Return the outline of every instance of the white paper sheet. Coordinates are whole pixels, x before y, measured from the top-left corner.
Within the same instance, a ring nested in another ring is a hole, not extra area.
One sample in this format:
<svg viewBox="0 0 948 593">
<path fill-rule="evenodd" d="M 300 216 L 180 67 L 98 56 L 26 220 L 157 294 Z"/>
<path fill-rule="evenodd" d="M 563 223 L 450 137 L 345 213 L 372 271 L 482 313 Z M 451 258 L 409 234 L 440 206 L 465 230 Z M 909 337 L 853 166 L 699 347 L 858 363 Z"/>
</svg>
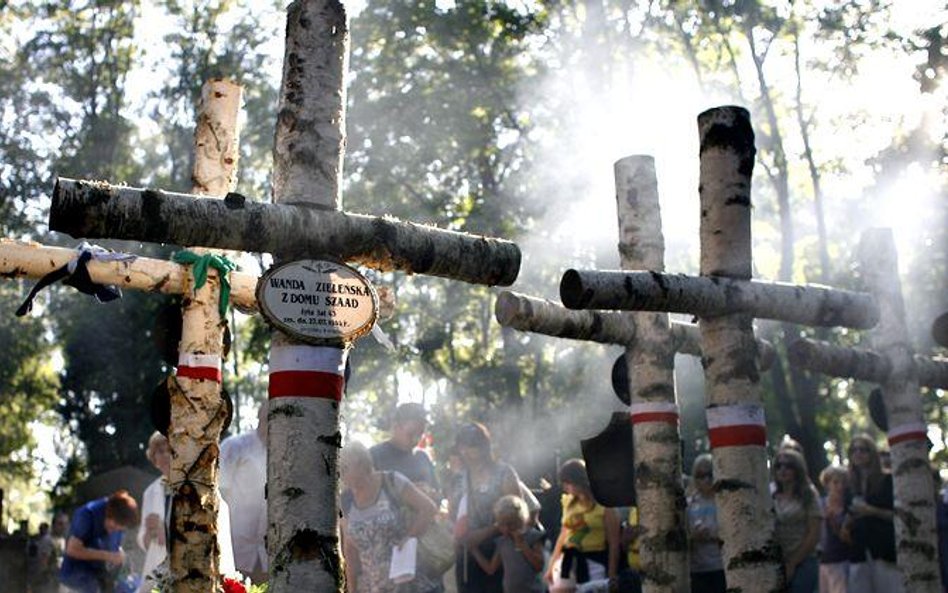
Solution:
<svg viewBox="0 0 948 593">
<path fill-rule="evenodd" d="M 403 583 L 415 579 L 417 551 L 417 538 L 408 538 L 401 547 L 397 546 L 393 547 L 392 555 L 389 574 L 389 578 L 396 583 Z"/>
</svg>

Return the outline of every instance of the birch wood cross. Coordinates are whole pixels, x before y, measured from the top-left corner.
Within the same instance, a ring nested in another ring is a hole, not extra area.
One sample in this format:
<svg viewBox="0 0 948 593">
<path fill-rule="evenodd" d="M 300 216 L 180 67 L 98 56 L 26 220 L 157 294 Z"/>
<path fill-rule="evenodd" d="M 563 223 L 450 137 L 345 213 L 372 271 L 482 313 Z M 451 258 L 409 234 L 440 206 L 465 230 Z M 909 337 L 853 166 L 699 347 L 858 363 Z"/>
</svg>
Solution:
<svg viewBox="0 0 948 593">
<path fill-rule="evenodd" d="M 700 356 L 700 338 L 697 325 L 669 321 L 667 313 L 571 310 L 548 301 L 502 291 L 496 302 L 495 315 L 501 325 L 548 335 L 625 346 L 625 352 L 616 364 L 624 363 L 626 388 L 631 401 L 630 419 L 633 424 L 633 459 L 640 523 L 644 531 L 639 541 L 643 586 L 650 593 L 683 593 L 689 591 L 689 570 L 684 513 L 685 503 L 681 475 L 682 470 L 678 414 L 673 375 L 673 359 L 676 351 Z M 615 162 L 616 193 L 618 210 L 620 263 L 623 269 L 664 270 L 664 247 L 654 158 L 646 156 L 632 156 Z M 757 340 L 757 349 L 768 366 L 773 359 L 773 348 L 765 340 Z"/>
<path fill-rule="evenodd" d="M 221 586 L 218 568 L 216 475 L 217 471 L 217 446 L 226 411 L 220 395 L 220 378 L 223 325 L 218 312 L 218 290 L 220 279 L 212 272 L 202 289 L 195 291 L 189 266 L 150 258 L 136 257 L 122 260 L 90 260 L 85 267 L 94 283 L 144 291 L 184 295 L 182 338 L 176 377 L 169 377 L 169 390 L 172 395 L 172 417 L 168 436 L 171 449 L 172 522 L 169 541 L 169 570 L 174 592 L 198 592 L 219 591 Z M 194 191 L 223 195 L 235 178 L 237 134 L 237 113 L 240 102 L 240 86 L 224 80 L 211 80 L 203 86 L 195 137 Z M 0 275 L 11 278 L 40 278 L 76 259 L 77 251 L 24 242 L 0 240 Z M 257 307 L 254 292 L 257 278 L 252 275 L 233 273 L 228 277 L 232 287 L 231 300 L 248 311 Z M 208 379 L 205 370 L 217 379 Z"/>
<path fill-rule="evenodd" d="M 255 204 L 233 194 L 223 201 L 202 199 L 195 196 L 59 179 L 53 198 L 50 226 L 75 236 L 121 238 L 273 253 L 279 260 L 327 256 L 383 270 L 401 270 L 488 285 L 510 285 L 519 273 L 520 251 L 512 242 L 443 230 L 386 218 L 341 212 L 340 180 L 345 124 L 345 85 L 349 38 L 346 12 L 338 0 L 296 0 L 288 7 L 287 38 L 274 148 L 273 205 Z M 341 439 L 338 417 L 347 347 L 309 346 L 292 342 L 288 336 L 273 332 L 270 361 L 268 453 L 268 550 L 271 593 L 342 591 L 343 583 L 338 537 L 337 457 Z"/>
<path fill-rule="evenodd" d="M 813 340 L 799 340 L 788 348 L 789 362 L 807 369 L 836 377 L 844 377 L 873 382 L 881 385 L 882 399 L 888 421 L 887 435 L 892 457 L 895 511 L 897 562 L 903 576 L 905 591 L 935 593 L 942 591 L 940 583 L 934 485 L 928 457 L 928 438 L 919 385 L 937 388 L 948 388 L 948 361 L 923 357 L 913 353 L 906 328 L 904 304 L 893 237 L 889 229 L 871 229 L 861 236 L 859 252 L 860 269 L 866 284 L 879 301 L 882 315 L 878 326 L 869 333 L 870 350 L 841 347 Z"/>
<path fill-rule="evenodd" d="M 700 169 L 699 184 L 700 205 L 701 277 L 663 274 L 658 271 L 626 272 L 566 271 L 561 282 L 561 299 L 568 308 L 680 312 L 699 316 L 708 403 L 706 413 L 714 463 L 715 488 L 726 576 L 730 592 L 777 591 L 785 585 L 780 553 L 775 540 L 767 461 L 765 424 L 759 384 L 759 373 L 752 321 L 755 316 L 815 325 L 841 325 L 860 328 L 874 325 L 880 314 L 870 295 L 821 287 L 782 285 L 751 281 L 750 186 L 755 154 L 754 136 L 747 110 L 737 107 L 720 107 L 698 115 Z"/>
</svg>

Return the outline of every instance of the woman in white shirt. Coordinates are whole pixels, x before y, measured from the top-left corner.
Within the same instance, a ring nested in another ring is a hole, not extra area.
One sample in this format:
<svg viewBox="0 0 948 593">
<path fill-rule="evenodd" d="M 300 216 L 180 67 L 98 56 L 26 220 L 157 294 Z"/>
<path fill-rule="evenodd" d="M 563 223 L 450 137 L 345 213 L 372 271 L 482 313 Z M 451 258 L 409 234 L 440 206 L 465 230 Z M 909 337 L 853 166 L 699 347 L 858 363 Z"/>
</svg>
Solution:
<svg viewBox="0 0 948 593">
<path fill-rule="evenodd" d="M 142 572 L 142 582 L 137 593 L 150 593 L 156 585 L 151 576 L 167 559 L 166 537 L 167 533 L 167 511 L 170 504 L 170 491 L 167 485 L 167 477 L 170 472 L 171 452 L 167 438 L 155 431 L 149 439 L 146 454 L 149 461 L 163 474 L 149 485 L 143 495 L 141 510 L 141 520 L 137 537 L 138 544 L 146 552 Z M 218 542 L 220 551 L 219 572 L 224 575 L 236 575 L 234 563 L 230 530 L 229 508 L 218 494 Z"/>
</svg>

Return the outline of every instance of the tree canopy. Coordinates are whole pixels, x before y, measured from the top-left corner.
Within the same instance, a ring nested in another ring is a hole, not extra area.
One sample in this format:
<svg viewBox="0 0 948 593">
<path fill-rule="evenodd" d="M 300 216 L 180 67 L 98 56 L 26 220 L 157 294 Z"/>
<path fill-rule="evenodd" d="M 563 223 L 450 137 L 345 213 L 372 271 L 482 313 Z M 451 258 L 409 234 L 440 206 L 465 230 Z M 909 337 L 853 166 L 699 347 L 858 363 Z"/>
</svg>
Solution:
<svg viewBox="0 0 948 593">
<path fill-rule="evenodd" d="M 945 28 L 932 1 L 909 11 L 893 2 L 631 2 L 624 0 L 531 3 L 473 0 L 402 2 L 352 3 L 344 208 L 518 241 L 525 260 L 515 290 L 551 298 L 566 267 L 617 267 L 611 162 L 636 150 L 656 153 L 670 272 L 697 271 L 697 165 L 693 118 L 704 108 L 731 102 L 749 107 L 757 134 L 758 164 L 754 187 L 755 264 L 758 278 L 861 288 L 851 255 L 863 227 L 891 225 L 896 229 L 913 346 L 924 355 L 936 351 L 927 328 L 938 313 L 948 310 L 948 238 Z M 55 175 L 188 191 L 195 106 L 201 84 L 210 77 L 231 77 L 245 86 L 239 192 L 267 199 L 282 43 L 282 2 L 256 3 L 238 0 L 70 0 L 38 2 L 12 0 L 0 16 L 0 196 L 0 224 L 6 236 L 72 245 L 74 239 L 46 232 L 45 215 Z M 356 347 L 344 414 L 348 436 L 376 438 L 399 400 L 423 401 L 432 409 L 435 450 L 446 451 L 456 422 L 477 418 L 495 429 L 501 456 L 514 460 L 530 479 L 552 471 L 555 454 L 576 455 L 579 438 L 600 431 L 614 405 L 608 372 L 619 349 L 524 334 L 501 328 L 492 317 L 496 290 L 433 279 L 367 271 L 372 281 L 395 290 L 397 314 L 380 326 L 392 344 L 365 337 Z M 66 471 L 68 481 L 124 464 L 148 467 L 141 449 L 152 428 L 145 414 L 152 389 L 169 370 L 152 342 L 156 316 L 169 299 L 130 292 L 119 303 L 97 304 L 66 289 L 55 289 L 37 316 L 13 319 L 24 283 L 0 284 L 0 351 L 0 455 L 3 479 L 30 476 L 31 422 L 63 423 L 81 445 Z M 803 333 L 849 345 L 863 341 L 858 331 L 825 332 L 761 323 L 758 331 L 777 345 L 780 356 L 765 385 L 771 436 L 790 434 L 805 444 L 811 466 L 825 463 L 856 428 L 871 428 L 866 410 L 867 385 L 806 374 L 785 364 L 785 342 Z M 238 376 L 229 364 L 226 381 L 240 397 L 242 426 L 253 425 L 248 401 L 264 397 L 267 333 L 261 319 L 238 316 L 235 336 Z M 705 446 L 701 368 L 678 356 L 678 384 L 687 461 Z M 943 391 L 925 391 L 932 425 L 945 425 Z M 114 249 L 167 258 L 173 248 L 112 243 Z M 256 253 L 241 262 L 258 269 L 268 258 Z M 934 455 L 946 457 L 945 442 L 938 442 Z M 55 503 L 66 504 L 63 484 Z"/>
</svg>

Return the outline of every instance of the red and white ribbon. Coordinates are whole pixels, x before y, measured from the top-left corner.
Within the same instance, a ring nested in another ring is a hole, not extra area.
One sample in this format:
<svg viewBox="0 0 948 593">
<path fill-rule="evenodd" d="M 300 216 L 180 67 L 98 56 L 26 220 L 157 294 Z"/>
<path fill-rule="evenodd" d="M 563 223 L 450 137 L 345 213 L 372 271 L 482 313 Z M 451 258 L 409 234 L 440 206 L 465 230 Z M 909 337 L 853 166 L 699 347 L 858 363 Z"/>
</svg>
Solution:
<svg viewBox="0 0 948 593">
<path fill-rule="evenodd" d="M 176 376 L 194 379 L 210 380 L 219 383 L 222 381 L 222 373 L 221 368 L 222 364 L 220 355 L 214 354 L 203 354 L 183 352 L 179 354 Z"/>
<path fill-rule="evenodd" d="M 737 405 L 710 407 L 706 409 L 706 415 L 709 432 L 709 439 L 711 448 L 742 446 L 766 446 L 766 430 L 764 410 L 761 406 L 753 404 L 741 404 Z"/>
<path fill-rule="evenodd" d="M 927 441 L 927 426 L 923 423 L 910 423 L 891 428 L 887 433 L 888 443 L 890 447 L 896 444 L 909 441 L 918 440 Z"/>
<path fill-rule="evenodd" d="M 640 402 L 631 404 L 630 409 L 630 418 L 633 425 L 648 422 L 656 422 L 677 425 L 679 418 L 678 406 L 674 403 L 670 402 Z"/>
<path fill-rule="evenodd" d="M 348 349 L 318 346 L 294 345 L 271 347 L 268 393 L 270 398 L 287 397 L 304 397 L 336 400 L 341 401 L 345 385 L 344 373 Z"/>
</svg>

